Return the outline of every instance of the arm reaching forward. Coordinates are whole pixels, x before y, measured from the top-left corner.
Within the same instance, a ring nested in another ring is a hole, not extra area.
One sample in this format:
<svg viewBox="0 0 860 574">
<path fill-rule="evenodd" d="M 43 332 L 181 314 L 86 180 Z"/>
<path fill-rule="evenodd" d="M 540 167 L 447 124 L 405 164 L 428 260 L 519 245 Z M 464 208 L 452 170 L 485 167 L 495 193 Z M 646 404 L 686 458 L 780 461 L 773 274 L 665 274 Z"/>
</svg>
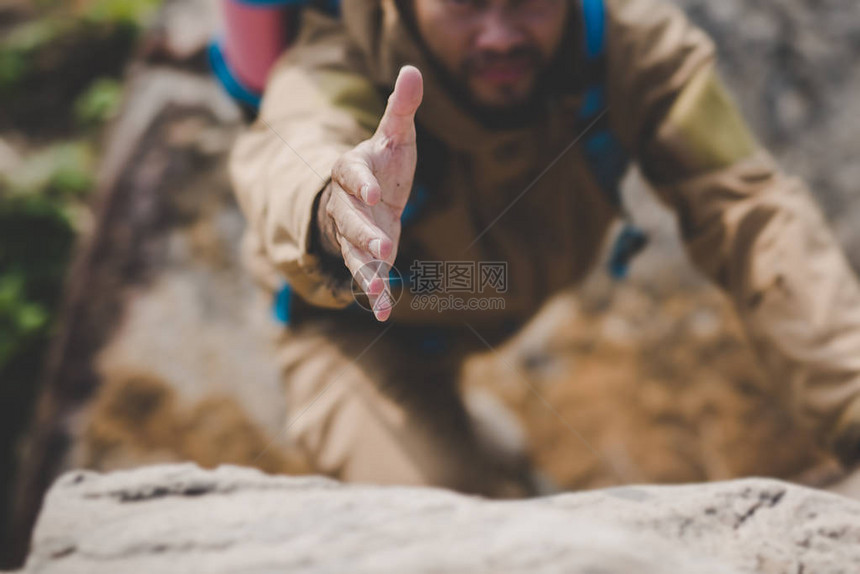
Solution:
<svg viewBox="0 0 860 574">
<path fill-rule="evenodd" d="M 420 72 L 412 66 L 405 66 L 400 72 L 384 114 L 375 133 L 339 158 L 332 169 L 332 180 L 323 193 L 316 216 L 323 249 L 330 255 L 339 254 L 362 290 L 368 295 L 375 315 L 380 322 L 386 320 L 391 313 L 392 301 L 386 275 L 396 257 L 401 228 L 400 218 L 409 198 L 417 160 L 416 137 L 414 118 L 422 99 L 423 81 Z"/>
</svg>

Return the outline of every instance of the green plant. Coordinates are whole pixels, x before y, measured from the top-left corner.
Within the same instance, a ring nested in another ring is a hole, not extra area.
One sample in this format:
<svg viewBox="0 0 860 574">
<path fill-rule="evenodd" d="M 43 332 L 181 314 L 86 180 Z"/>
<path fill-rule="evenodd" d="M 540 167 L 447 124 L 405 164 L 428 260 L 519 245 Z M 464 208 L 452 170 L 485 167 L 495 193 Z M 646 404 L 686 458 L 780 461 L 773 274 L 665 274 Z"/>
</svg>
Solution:
<svg viewBox="0 0 860 574">
<path fill-rule="evenodd" d="M 0 44 L 0 94 L 9 90 L 19 83 L 22 79 L 33 66 L 33 59 L 39 50 L 55 41 L 70 29 L 70 24 L 54 18 L 45 18 L 20 25 L 13 29 Z"/>
<path fill-rule="evenodd" d="M 0 374 L 15 355 L 48 334 L 56 307 L 75 233 L 60 205 L 45 198 L 32 196 L 0 199 L 0 283 Z"/>
<path fill-rule="evenodd" d="M 25 290 L 26 280 L 22 273 L 0 275 L 0 371 L 8 363 L 10 359 L 43 330 L 48 325 L 49 313 L 44 306 L 27 300 Z"/>
<path fill-rule="evenodd" d="M 92 188 L 94 182 L 92 174 L 95 166 L 94 152 L 90 143 L 86 139 L 55 144 L 26 158 L 22 165 L 0 179 L 7 186 L 9 196 L 43 196 L 59 199 L 81 197 Z"/>
<path fill-rule="evenodd" d="M 74 110 L 76 118 L 80 125 L 87 126 L 99 125 L 112 118 L 118 110 L 122 92 L 121 84 L 117 80 L 110 78 L 99 78 L 91 84 L 87 90 L 76 99 Z"/>
<path fill-rule="evenodd" d="M 144 22 L 153 15 L 157 7 L 161 4 L 161 0 L 92 0 L 84 9 L 83 17 L 100 22 L 122 22 L 140 24 Z"/>
</svg>

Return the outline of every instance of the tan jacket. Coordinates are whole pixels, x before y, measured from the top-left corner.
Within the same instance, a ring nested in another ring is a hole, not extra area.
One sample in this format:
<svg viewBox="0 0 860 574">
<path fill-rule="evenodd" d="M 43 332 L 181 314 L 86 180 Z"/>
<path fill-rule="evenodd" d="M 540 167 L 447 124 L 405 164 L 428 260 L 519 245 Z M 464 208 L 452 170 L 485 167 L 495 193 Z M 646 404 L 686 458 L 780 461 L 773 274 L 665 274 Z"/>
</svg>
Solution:
<svg viewBox="0 0 860 574">
<path fill-rule="evenodd" d="M 272 73 L 258 120 L 238 141 L 230 163 L 237 193 L 250 225 L 247 244 L 257 275 L 274 288 L 281 277 L 310 305 L 339 308 L 353 302 L 349 288 L 334 283 L 307 249 L 314 202 L 338 156 L 372 134 L 400 66 L 414 63 L 425 77 L 425 96 L 417 116 L 419 165 L 415 179 L 430 178 L 429 201 L 417 220 L 404 228 L 397 265 L 408 267 L 410 260 L 507 262 L 509 278 L 503 311 L 445 312 L 411 310 L 408 292 L 394 309 L 393 321 L 490 323 L 527 318 L 550 295 L 581 280 L 594 265 L 616 212 L 596 183 L 577 144 L 555 161 L 576 138 L 582 97 L 580 41 L 570 42 L 561 67 L 572 78 L 570 88 L 553 95 L 541 117 L 525 129 L 495 131 L 485 128 L 446 92 L 391 0 L 344 0 L 339 22 L 308 9 L 299 38 Z M 714 71 L 714 51 L 711 41 L 677 9 L 660 0 L 607 0 L 607 92 L 610 126 L 666 203 L 677 213 L 690 258 L 733 299 L 755 349 L 774 377 L 782 381 L 798 413 L 846 463 L 860 457 L 860 291 L 854 275 L 803 183 L 783 174 L 749 134 Z"/>
</svg>

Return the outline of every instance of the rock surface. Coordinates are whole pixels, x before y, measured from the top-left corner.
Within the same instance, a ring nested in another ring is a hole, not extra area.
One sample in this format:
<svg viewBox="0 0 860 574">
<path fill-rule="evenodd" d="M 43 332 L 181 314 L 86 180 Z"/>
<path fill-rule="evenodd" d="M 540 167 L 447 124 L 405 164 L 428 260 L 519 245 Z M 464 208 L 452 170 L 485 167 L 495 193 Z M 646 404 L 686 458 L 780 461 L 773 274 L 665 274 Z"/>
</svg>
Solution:
<svg viewBox="0 0 860 574">
<path fill-rule="evenodd" d="M 271 477 L 253 469 L 225 466 L 209 472 L 190 464 L 155 466 L 109 474 L 80 471 L 64 474 L 49 492 L 25 570 L 32 573 L 117 572 L 517 572 L 626 573 L 848 573 L 860 571 L 860 502 L 773 480 L 753 479 L 683 486 L 640 486 L 609 489 L 526 501 L 496 502 L 430 489 L 346 485 L 316 477 Z"/>
</svg>

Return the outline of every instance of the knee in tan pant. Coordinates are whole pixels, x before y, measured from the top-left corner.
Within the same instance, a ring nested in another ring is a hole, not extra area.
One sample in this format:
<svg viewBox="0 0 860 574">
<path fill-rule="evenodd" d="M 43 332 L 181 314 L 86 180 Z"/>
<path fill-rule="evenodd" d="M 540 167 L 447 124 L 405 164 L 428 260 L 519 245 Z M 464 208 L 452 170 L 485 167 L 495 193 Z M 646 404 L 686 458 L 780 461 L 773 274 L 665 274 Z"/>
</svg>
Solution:
<svg viewBox="0 0 860 574">
<path fill-rule="evenodd" d="M 280 343 L 288 407 L 287 433 L 289 440 L 303 450 L 318 472 L 346 481 L 385 484 L 436 486 L 499 497 L 524 496 L 532 493 L 528 478 L 527 457 L 516 452 L 521 437 L 508 436 L 507 445 L 491 444 L 486 425 L 474 425 L 460 395 L 457 384 L 458 361 L 449 364 L 432 357 L 428 360 L 404 344 L 395 332 L 376 338 L 379 332 L 370 330 L 338 329 L 339 325 L 321 323 L 308 325 L 285 334 Z M 487 400 L 480 400 L 478 406 L 486 407 Z"/>
</svg>

